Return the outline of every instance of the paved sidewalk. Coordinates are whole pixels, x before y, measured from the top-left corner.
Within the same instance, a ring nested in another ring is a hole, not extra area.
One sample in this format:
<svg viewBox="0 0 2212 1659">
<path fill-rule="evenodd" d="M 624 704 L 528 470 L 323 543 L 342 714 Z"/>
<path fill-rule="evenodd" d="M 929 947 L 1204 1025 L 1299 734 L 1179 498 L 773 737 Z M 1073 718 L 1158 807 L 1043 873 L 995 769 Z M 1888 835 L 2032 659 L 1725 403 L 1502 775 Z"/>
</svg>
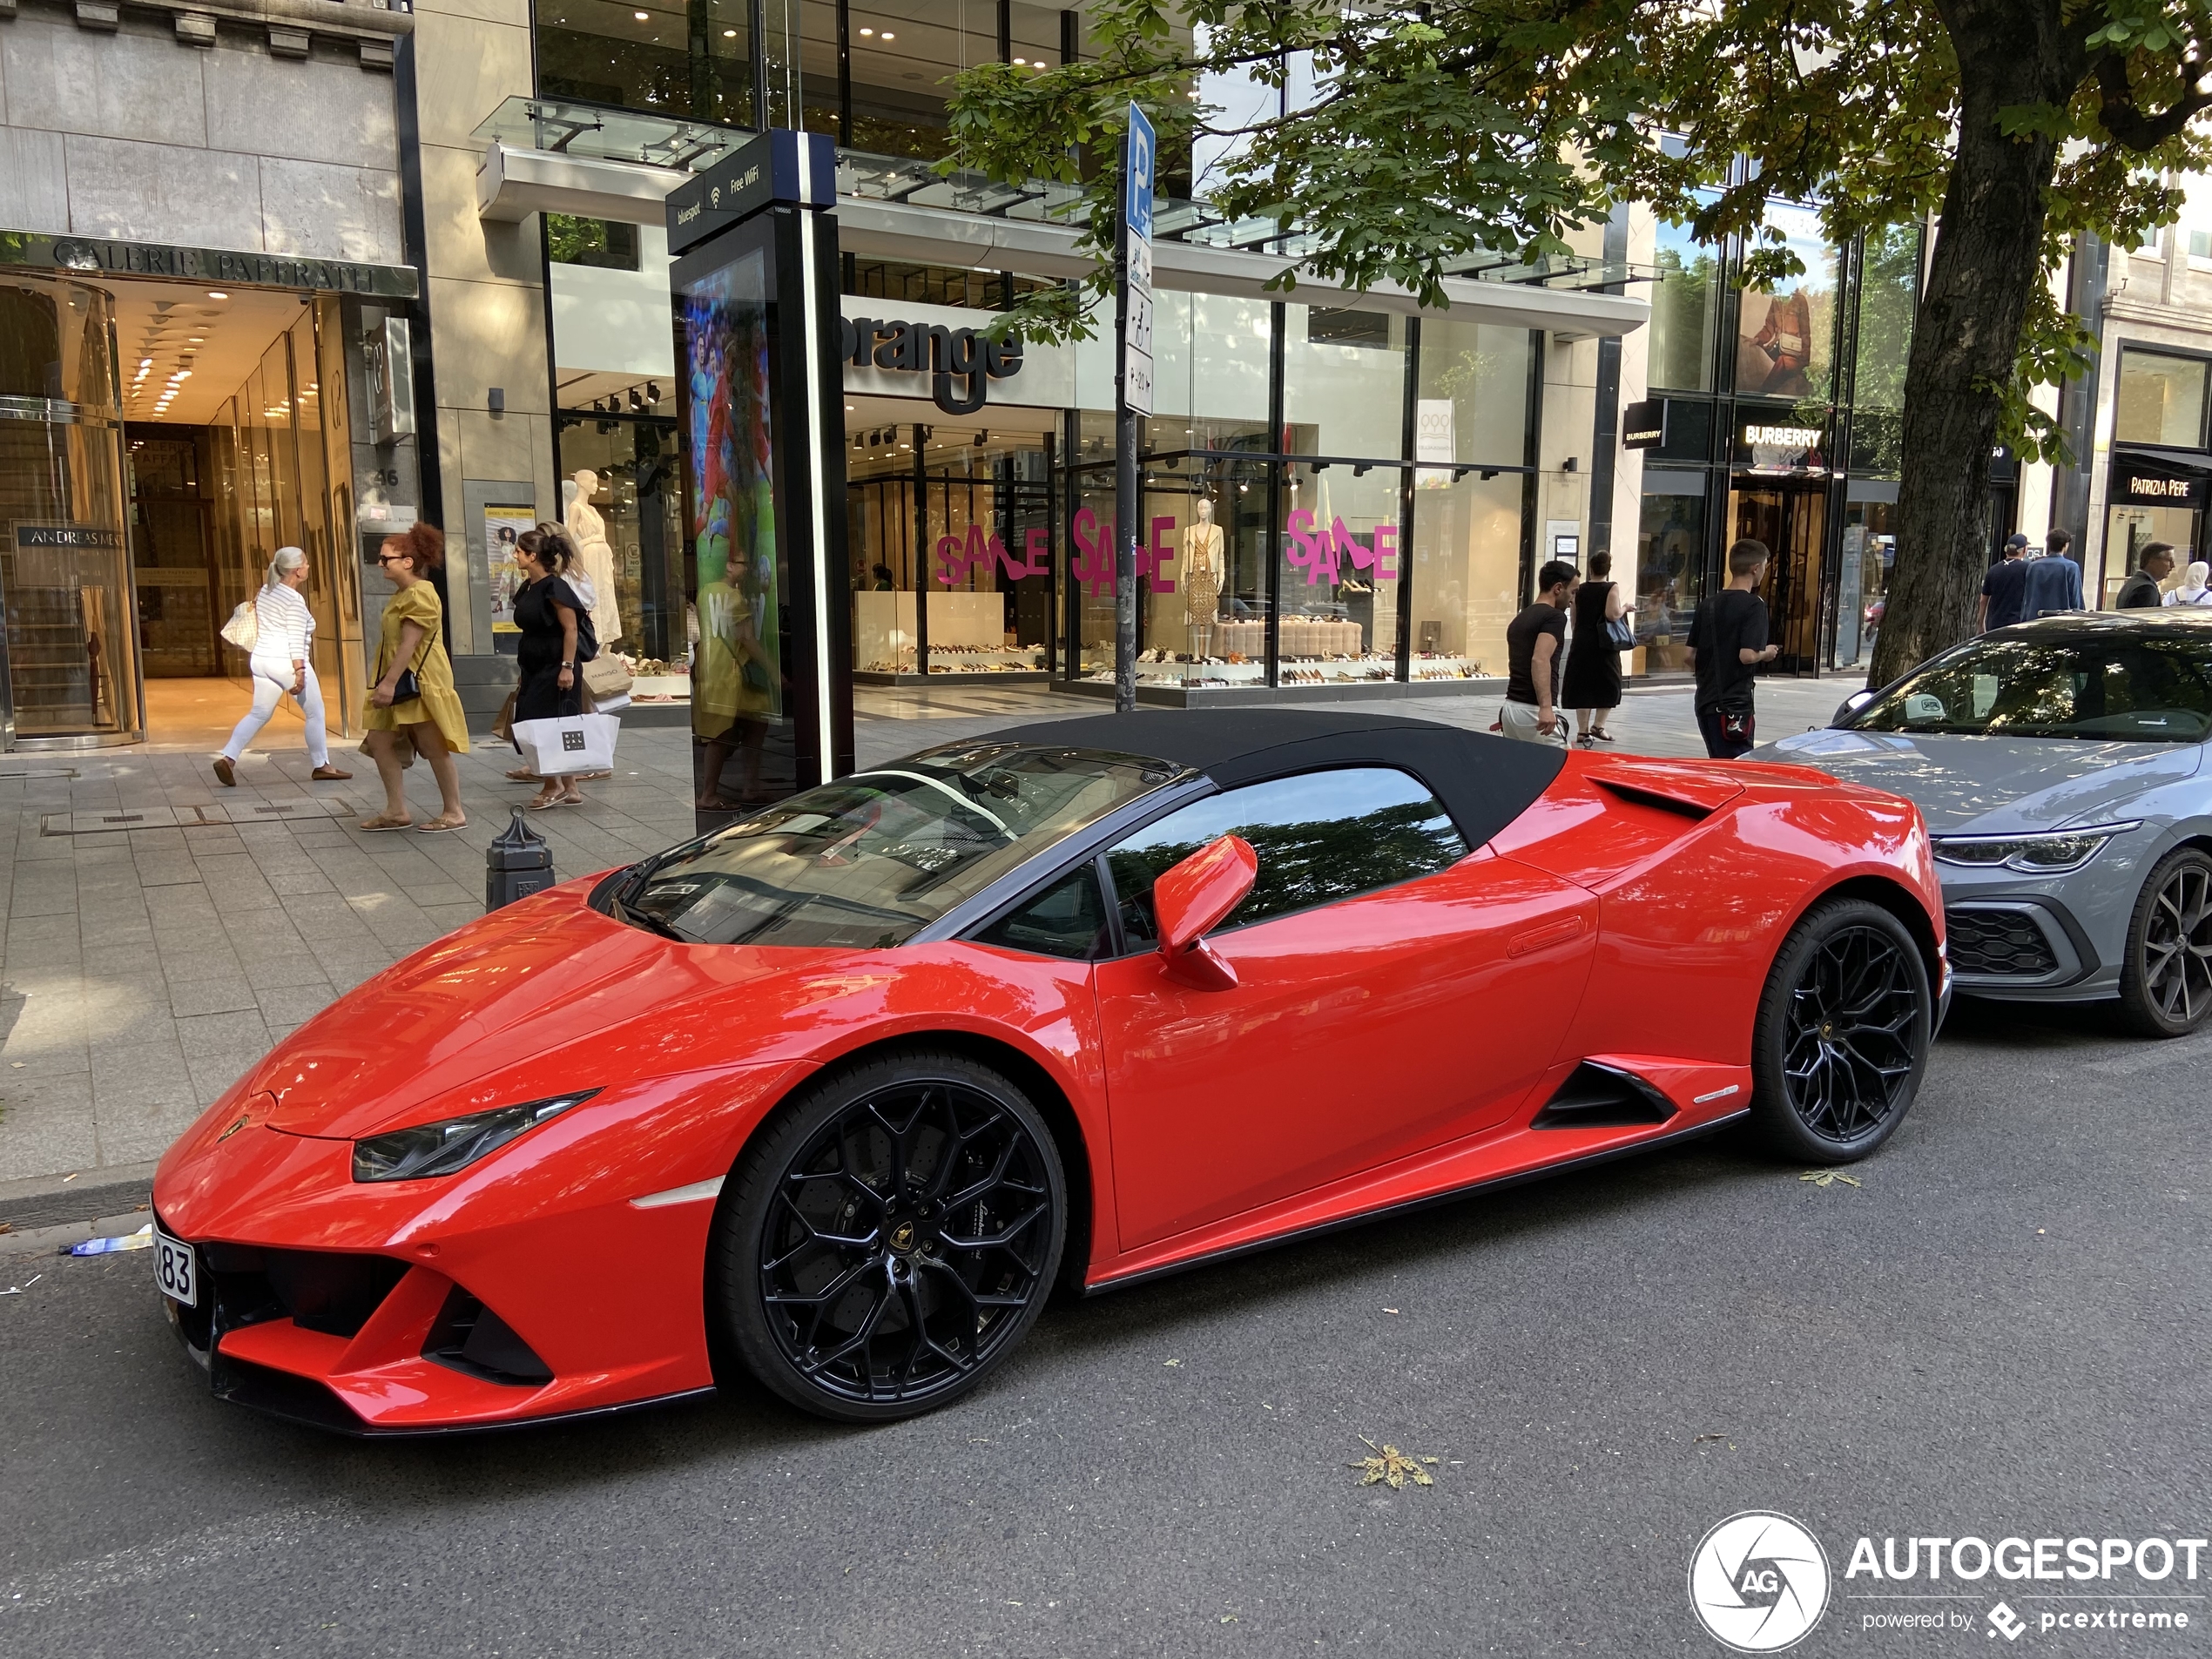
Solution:
<svg viewBox="0 0 2212 1659">
<path fill-rule="evenodd" d="M 338 750 L 352 781 L 312 785 L 298 750 L 249 753 L 234 791 L 216 783 L 204 752 L 140 748 L 84 755 L 0 758 L 0 825 L 11 826 L 0 968 L 0 1221 L 55 1193 L 65 1177 L 91 1195 L 143 1179 L 172 1138 L 278 1040 L 346 989 L 482 912 L 485 848 L 529 791 L 502 778 L 512 752 L 482 738 L 461 762 L 469 826 L 451 835 L 362 833 L 355 823 L 381 806 L 373 766 L 346 745 Z M 679 727 L 625 730 L 613 779 L 587 786 L 588 806 L 531 815 L 564 878 L 622 864 L 691 833 L 689 735 Z M 864 694 L 857 738 L 862 765 L 1027 718 L 1105 712 L 1097 700 L 981 688 Z M 1700 754 L 1686 688 L 1633 694 L 1611 722 L 1622 752 Z M 1822 724 L 1850 686 L 1835 680 L 1763 687 L 1765 736 Z M 1386 711 L 1487 728 L 1495 705 L 1483 698 L 1450 697 L 1385 704 Z M 435 811 L 435 792 L 426 765 L 408 773 L 419 818 Z"/>
</svg>

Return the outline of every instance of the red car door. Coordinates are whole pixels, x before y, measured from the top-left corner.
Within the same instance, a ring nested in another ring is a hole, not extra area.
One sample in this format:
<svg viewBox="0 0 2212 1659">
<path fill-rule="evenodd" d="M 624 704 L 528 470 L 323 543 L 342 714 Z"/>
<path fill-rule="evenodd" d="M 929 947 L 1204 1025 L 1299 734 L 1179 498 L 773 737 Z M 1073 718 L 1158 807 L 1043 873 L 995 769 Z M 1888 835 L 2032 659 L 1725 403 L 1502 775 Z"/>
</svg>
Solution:
<svg viewBox="0 0 2212 1659">
<path fill-rule="evenodd" d="M 1503 1119 L 1554 1059 L 1587 979 L 1595 937 L 1595 900 L 1584 889 L 1480 849 L 1469 855 L 1442 810 L 1407 773 L 1361 767 L 1248 786 L 1194 804 L 1132 837 L 1109 854 L 1128 938 L 1126 954 L 1096 969 L 1122 1249 L 1136 1248 L 1441 1144 Z M 1210 943 L 1238 978 L 1228 989 L 1199 989 L 1165 974 L 1150 943 L 1149 880 L 1181 856 L 1232 829 L 1259 852 L 1259 885 Z"/>
</svg>

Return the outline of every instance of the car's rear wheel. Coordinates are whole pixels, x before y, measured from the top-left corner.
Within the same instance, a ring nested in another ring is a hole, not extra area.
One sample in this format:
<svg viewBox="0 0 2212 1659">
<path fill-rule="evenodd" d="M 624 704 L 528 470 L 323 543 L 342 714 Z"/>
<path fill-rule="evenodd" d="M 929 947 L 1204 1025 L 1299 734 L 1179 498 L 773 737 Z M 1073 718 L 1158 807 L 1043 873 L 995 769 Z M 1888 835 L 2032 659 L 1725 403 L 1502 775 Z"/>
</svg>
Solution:
<svg viewBox="0 0 2212 1659">
<path fill-rule="evenodd" d="M 2212 1012 L 2212 858 L 2191 846 L 2168 853 L 2153 869 L 2139 895 L 2130 922 L 2121 972 L 2121 996 L 2123 1018 L 2133 1029 L 2146 1035 L 2175 1038 L 2197 1028 Z"/>
<path fill-rule="evenodd" d="M 743 1155 L 718 1213 L 712 1293 L 729 1345 L 761 1384 L 800 1408 L 841 1421 L 888 1420 L 930 1410 L 967 1393 L 1001 1365 L 1042 1312 L 1057 1271 L 1068 1214 L 1065 1178 L 1052 1135 L 1024 1091 L 999 1072 L 955 1054 L 912 1051 L 835 1072 L 785 1106 Z"/>
<path fill-rule="evenodd" d="M 1868 900 L 1842 898 L 1820 903 L 1791 931 L 1770 970 L 1754 1027 L 1752 1117 L 1762 1141 L 1778 1156 L 1830 1163 L 1851 1161 L 1869 1155 L 1895 1130 L 1917 1092 L 1932 1035 L 1933 1001 L 1925 962 L 1911 933 L 1891 912 Z"/>
</svg>

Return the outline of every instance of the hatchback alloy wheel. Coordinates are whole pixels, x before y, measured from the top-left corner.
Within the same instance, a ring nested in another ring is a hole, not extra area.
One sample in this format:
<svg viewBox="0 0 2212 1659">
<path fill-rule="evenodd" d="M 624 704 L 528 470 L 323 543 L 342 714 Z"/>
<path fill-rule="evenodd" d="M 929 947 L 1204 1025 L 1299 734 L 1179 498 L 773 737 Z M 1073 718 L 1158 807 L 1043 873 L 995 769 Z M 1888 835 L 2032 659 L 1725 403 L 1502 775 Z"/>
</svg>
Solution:
<svg viewBox="0 0 2212 1659">
<path fill-rule="evenodd" d="M 2121 980 L 2122 1008 L 2129 1024 L 2147 1035 L 2176 1037 L 2199 1027 L 2212 1012 L 2212 860 L 2194 848 L 2181 848 L 2161 861 L 2147 880 L 2132 920 Z"/>
</svg>

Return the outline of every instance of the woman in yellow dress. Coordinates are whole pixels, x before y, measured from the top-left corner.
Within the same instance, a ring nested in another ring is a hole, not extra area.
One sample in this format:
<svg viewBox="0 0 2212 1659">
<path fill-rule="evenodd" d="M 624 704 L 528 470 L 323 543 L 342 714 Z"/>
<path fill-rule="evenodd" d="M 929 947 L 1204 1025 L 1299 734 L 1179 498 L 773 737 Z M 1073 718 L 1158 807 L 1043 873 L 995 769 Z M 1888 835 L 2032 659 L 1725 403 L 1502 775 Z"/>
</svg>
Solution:
<svg viewBox="0 0 2212 1659">
<path fill-rule="evenodd" d="M 414 826 L 404 794 L 401 745 L 408 743 L 428 761 L 441 792 L 441 814 L 418 826 L 424 833 L 448 833 L 465 826 L 455 755 L 469 751 L 465 718 L 442 635 L 442 606 L 428 575 L 444 563 L 444 536 L 435 527 L 420 523 L 382 542 L 378 556 L 381 567 L 397 590 L 385 605 L 369 709 L 366 711 L 367 743 L 388 796 L 384 813 L 361 823 L 364 831 L 398 830 Z M 401 675 L 413 671 L 416 694 L 401 701 L 397 695 Z"/>
</svg>

